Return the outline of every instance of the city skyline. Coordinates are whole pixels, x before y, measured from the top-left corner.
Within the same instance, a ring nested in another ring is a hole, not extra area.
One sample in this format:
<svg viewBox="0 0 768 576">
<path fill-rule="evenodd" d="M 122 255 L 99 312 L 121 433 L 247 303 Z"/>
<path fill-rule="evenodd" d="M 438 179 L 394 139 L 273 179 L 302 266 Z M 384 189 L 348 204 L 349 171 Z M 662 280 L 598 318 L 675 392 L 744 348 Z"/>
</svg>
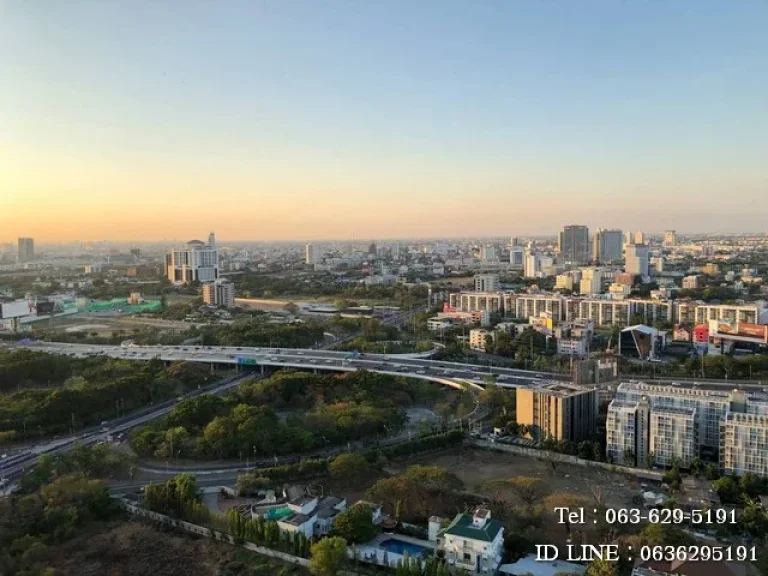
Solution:
<svg viewBox="0 0 768 576">
<path fill-rule="evenodd" d="M 764 61 L 768 40 L 762 31 L 768 7 L 760 1 L 707 5 L 501 2 L 364 5 L 338 1 L 325 4 L 258 3 L 131 5 L 6 3 L 0 23 L 0 72 L 12 88 L 0 93 L 0 227 L 7 242 L 28 235 L 38 242 L 190 239 L 211 228 L 228 241 L 321 240 L 552 235 L 567 224 L 662 232 L 666 227 L 685 233 L 765 231 L 762 215 L 768 209 L 767 116 L 762 109 L 768 92 Z"/>
</svg>

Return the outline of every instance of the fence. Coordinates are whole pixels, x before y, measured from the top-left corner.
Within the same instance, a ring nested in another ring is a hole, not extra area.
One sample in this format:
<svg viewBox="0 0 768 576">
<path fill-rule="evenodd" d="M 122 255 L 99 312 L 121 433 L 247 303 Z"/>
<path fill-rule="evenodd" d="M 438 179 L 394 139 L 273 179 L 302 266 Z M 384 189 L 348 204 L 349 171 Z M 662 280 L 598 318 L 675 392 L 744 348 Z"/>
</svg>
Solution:
<svg viewBox="0 0 768 576">
<path fill-rule="evenodd" d="M 219 530 L 213 529 L 168 517 L 162 514 L 145 509 L 123 498 L 115 498 L 121 507 L 131 514 L 147 518 L 159 523 L 179 529 L 191 534 L 225 542 L 235 545 L 235 538 Z M 248 550 L 286 562 L 306 567 L 309 565 L 309 560 L 248 542 L 244 542 L 243 547 Z"/>
<path fill-rule="evenodd" d="M 474 439 L 470 439 L 466 443 L 477 448 L 514 454 L 553 462 L 570 464 L 587 467 L 601 468 L 609 471 L 632 475 L 639 478 L 662 482 L 663 473 L 645 469 L 620 466 L 608 463 L 583 459 L 576 456 L 521 446 Z"/>
</svg>

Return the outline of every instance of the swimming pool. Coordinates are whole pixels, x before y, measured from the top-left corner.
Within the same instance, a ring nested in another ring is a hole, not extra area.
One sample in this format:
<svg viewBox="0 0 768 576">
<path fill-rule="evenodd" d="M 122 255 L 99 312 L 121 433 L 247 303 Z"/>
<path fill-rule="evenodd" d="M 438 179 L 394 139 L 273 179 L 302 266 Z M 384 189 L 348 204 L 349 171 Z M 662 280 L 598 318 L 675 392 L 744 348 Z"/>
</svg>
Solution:
<svg viewBox="0 0 768 576">
<path fill-rule="evenodd" d="M 389 539 L 382 541 L 379 545 L 379 547 L 396 554 L 402 555 L 407 552 L 410 557 L 423 557 L 431 553 L 431 550 L 425 547 L 396 539 Z"/>
<path fill-rule="evenodd" d="M 273 508 L 269 509 L 265 515 L 266 520 L 277 520 L 289 516 L 293 514 L 293 510 L 288 507 L 280 507 L 278 508 Z"/>
</svg>

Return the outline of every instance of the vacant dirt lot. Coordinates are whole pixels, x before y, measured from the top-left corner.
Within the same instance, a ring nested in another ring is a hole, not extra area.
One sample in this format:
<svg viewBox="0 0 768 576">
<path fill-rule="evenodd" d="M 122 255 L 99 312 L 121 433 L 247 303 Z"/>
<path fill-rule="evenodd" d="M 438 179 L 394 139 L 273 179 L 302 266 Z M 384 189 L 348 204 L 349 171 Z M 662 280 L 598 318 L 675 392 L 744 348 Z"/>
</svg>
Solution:
<svg viewBox="0 0 768 576">
<path fill-rule="evenodd" d="M 631 503 L 632 496 L 639 493 L 640 487 L 638 482 L 623 475 L 597 469 L 558 463 L 554 469 L 549 462 L 510 454 L 465 448 L 459 451 L 414 459 L 404 463 L 398 463 L 392 467 L 396 471 L 400 471 L 413 464 L 423 464 L 439 466 L 456 474 L 465 484 L 466 490 L 483 493 L 482 484 L 490 480 L 502 480 L 517 476 L 527 476 L 539 478 L 548 484 L 553 493 L 568 493 L 592 497 L 596 491 L 601 491 L 607 505 L 614 508 L 625 507 Z M 500 494 L 505 495 L 503 489 Z"/>
</svg>

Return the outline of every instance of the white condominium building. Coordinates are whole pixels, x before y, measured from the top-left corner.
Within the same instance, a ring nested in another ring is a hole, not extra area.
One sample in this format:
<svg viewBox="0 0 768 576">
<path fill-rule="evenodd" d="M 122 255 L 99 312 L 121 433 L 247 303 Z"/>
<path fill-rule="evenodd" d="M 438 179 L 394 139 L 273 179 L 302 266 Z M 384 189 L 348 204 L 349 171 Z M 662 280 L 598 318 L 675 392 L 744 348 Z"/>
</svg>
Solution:
<svg viewBox="0 0 768 576">
<path fill-rule="evenodd" d="M 622 401 L 633 402 L 646 397 L 652 409 L 679 409 L 683 408 L 696 409 L 695 418 L 699 445 L 716 450 L 719 446 L 720 420 L 727 411 L 731 396 L 730 392 L 719 390 L 705 390 L 682 386 L 661 385 L 649 384 L 641 382 L 620 383 L 615 398 Z"/>
<path fill-rule="evenodd" d="M 698 455 L 698 442 L 696 424 L 696 408 L 656 408 L 650 411 L 649 440 L 649 451 L 652 455 L 654 464 L 667 467 L 671 466 L 675 461 L 684 467 L 688 466 L 693 458 Z"/>
<path fill-rule="evenodd" d="M 539 317 L 544 313 L 550 314 L 554 322 L 558 323 L 562 321 L 564 317 L 564 307 L 565 299 L 560 296 L 530 295 L 516 295 L 514 299 L 510 299 L 510 306 L 507 311 L 508 315 L 519 319 L 526 320 L 531 317 Z"/>
<path fill-rule="evenodd" d="M 219 273 L 218 254 L 214 234 L 210 233 L 208 245 L 199 240 L 193 240 L 189 242 L 182 248 L 174 249 L 166 257 L 167 276 L 170 281 L 177 284 L 193 282 L 211 282 L 217 280 Z"/>
<path fill-rule="evenodd" d="M 503 295 L 497 292 L 468 292 L 460 294 L 458 301 L 458 311 L 465 312 L 478 312 L 503 313 Z"/>
<path fill-rule="evenodd" d="M 643 399 L 636 401 L 627 401 L 614 399 L 609 406 L 606 422 L 606 454 L 609 461 L 626 466 L 638 466 L 643 467 L 647 466 L 648 444 L 648 425 L 649 405 L 647 399 Z"/>
<path fill-rule="evenodd" d="M 496 292 L 499 288 L 499 274 L 478 274 L 474 276 L 474 286 L 475 292 Z"/>
<path fill-rule="evenodd" d="M 723 473 L 740 475 L 749 472 L 768 478 L 768 400 L 761 395 L 746 394 L 742 391 L 704 390 L 689 387 L 653 385 L 640 382 L 626 382 L 619 385 L 615 398 L 609 406 L 606 424 L 607 445 L 606 454 L 611 461 L 631 465 L 634 461 L 639 466 L 647 466 L 650 453 L 655 464 L 668 467 L 674 460 L 686 467 L 697 454 L 710 455 L 719 450 L 720 468 Z"/>
<path fill-rule="evenodd" d="M 733 475 L 742 475 L 748 472 L 756 474 L 762 477 L 768 477 L 768 416 L 756 414 L 733 412 L 729 411 L 723 419 L 721 424 L 720 445 L 720 469 L 724 474 Z"/>
<path fill-rule="evenodd" d="M 760 301 L 754 303 L 742 305 L 709 305 L 701 303 L 697 303 L 695 311 L 695 323 L 707 323 L 711 320 L 734 323 L 739 322 L 743 323 L 762 324 L 768 323 L 768 309 L 765 301 Z"/>
</svg>

